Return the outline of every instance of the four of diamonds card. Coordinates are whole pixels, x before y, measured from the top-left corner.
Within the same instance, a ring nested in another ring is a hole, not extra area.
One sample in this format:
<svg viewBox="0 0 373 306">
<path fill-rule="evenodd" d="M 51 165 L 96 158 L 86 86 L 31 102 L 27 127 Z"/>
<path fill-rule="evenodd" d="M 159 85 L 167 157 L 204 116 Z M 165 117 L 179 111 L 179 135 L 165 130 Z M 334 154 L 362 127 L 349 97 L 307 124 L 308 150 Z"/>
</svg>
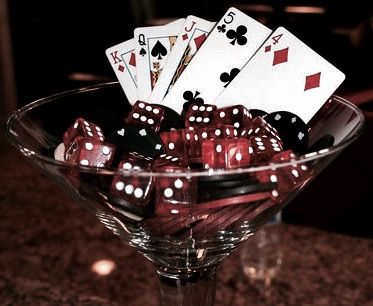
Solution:
<svg viewBox="0 0 373 306">
<path fill-rule="evenodd" d="M 241 104 L 250 109 L 259 109 L 267 112 L 288 111 L 296 114 L 307 123 L 344 80 L 344 74 L 287 30 L 282 27 L 272 30 L 235 8 L 230 8 L 218 22 L 211 22 L 191 15 L 162 26 L 135 28 L 133 38 L 107 49 L 106 54 L 129 102 L 133 105 L 137 100 L 164 105 L 180 113 L 191 103 L 215 104 L 219 107 L 237 104 Z"/>
</svg>

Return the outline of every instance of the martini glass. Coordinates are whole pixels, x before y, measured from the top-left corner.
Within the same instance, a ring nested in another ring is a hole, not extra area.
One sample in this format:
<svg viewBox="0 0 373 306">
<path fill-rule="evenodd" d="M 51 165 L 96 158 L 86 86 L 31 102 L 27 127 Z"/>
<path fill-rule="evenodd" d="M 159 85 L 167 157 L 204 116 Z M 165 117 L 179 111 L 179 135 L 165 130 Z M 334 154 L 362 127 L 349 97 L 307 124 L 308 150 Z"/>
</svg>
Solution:
<svg viewBox="0 0 373 306">
<path fill-rule="evenodd" d="M 98 125 L 106 132 L 115 130 L 131 108 L 117 82 L 113 82 L 64 92 L 32 102 L 11 114 L 6 125 L 8 139 L 20 153 L 65 190 L 75 196 L 112 232 L 155 264 L 159 279 L 162 305 L 173 306 L 179 305 L 208 306 L 214 304 L 217 271 L 221 262 L 287 204 L 343 150 L 359 136 L 364 124 L 364 117 L 359 109 L 341 97 L 332 96 L 309 123 L 310 151 L 297 160 L 276 162 L 234 170 L 191 170 L 159 172 L 142 172 L 131 170 L 68 165 L 53 158 L 54 150 L 62 140 L 63 133 L 76 118 L 81 117 Z M 133 179 L 146 183 L 162 179 L 178 182 L 176 186 L 181 189 L 180 181 L 196 187 L 186 190 L 186 201 L 179 203 L 171 192 L 167 194 L 167 202 L 159 210 L 157 199 L 153 196 L 146 207 L 133 203 L 113 192 L 112 183 L 118 177 L 127 182 Z M 280 180 L 273 180 L 274 176 L 281 178 L 281 173 L 288 173 L 297 169 L 298 182 L 284 189 L 280 185 Z M 200 194 L 207 184 L 209 193 L 221 193 L 212 200 L 201 199 Z M 232 185 L 226 193 L 220 191 L 222 184 Z M 269 177 L 269 182 L 258 181 L 258 177 Z M 306 171 L 300 176 L 301 169 Z"/>
</svg>

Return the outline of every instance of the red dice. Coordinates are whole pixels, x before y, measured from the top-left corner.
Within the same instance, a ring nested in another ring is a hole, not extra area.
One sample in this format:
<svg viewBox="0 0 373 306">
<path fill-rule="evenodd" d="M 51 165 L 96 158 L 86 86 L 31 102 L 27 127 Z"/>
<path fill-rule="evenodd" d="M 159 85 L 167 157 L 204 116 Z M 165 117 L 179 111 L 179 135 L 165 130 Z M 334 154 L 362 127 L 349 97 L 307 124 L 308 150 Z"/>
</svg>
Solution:
<svg viewBox="0 0 373 306">
<path fill-rule="evenodd" d="M 258 163 L 268 161 L 276 154 L 283 150 L 282 141 L 275 137 L 269 137 L 266 135 L 262 135 L 260 136 L 252 136 L 248 138 L 250 141 L 250 145 L 249 152 L 252 158 L 252 163 Z"/>
<path fill-rule="evenodd" d="M 136 172 L 147 171 L 150 169 L 150 165 L 149 161 L 144 159 L 133 156 L 134 155 L 126 154 L 122 159 L 117 169 L 121 169 L 125 171 L 131 171 L 130 175 L 118 175 L 114 176 L 112 183 L 111 189 L 114 194 L 126 200 L 131 203 L 143 206 L 147 205 L 150 199 L 151 193 L 153 189 L 154 178 L 147 176 L 139 176 L 132 172 Z"/>
<path fill-rule="evenodd" d="M 231 106 L 217 109 L 214 118 L 213 124 L 221 123 L 222 124 L 231 125 L 240 130 L 240 131 L 245 128 L 249 125 L 252 119 L 251 112 L 250 114 L 249 110 L 242 105 L 235 105 Z"/>
<path fill-rule="evenodd" d="M 186 113 L 185 125 L 187 129 L 193 128 L 197 129 L 198 128 L 210 126 L 213 120 L 215 114 L 215 110 L 218 108 L 214 105 L 206 104 L 192 104 L 189 108 L 187 114 Z"/>
<path fill-rule="evenodd" d="M 156 132 L 160 129 L 162 122 L 164 118 L 164 111 L 161 107 L 141 101 L 137 101 L 133 106 L 131 111 L 128 115 L 126 119 L 126 123 L 149 127 Z"/>
<path fill-rule="evenodd" d="M 168 155 L 176 156 L 181 157 L 187 160 L 188 156 L 187 149 L 184 137 L 184 132 L 183 128 L 178 130 L 174 130 L 167 132 L 163 132 L 159 134 L 163 143 L 165 151 Z"/>
<path fill-rule="evenodd" d="M 257 172 L 257 177 L 260 182 L 264 183 L 273 182 L 277 183 L 277 190 L 280 194 L 283 193 L 292 192 L 296 188 L 300 187 L 308 182 L 312 175 L 312 174 L 308 167 L 303 163 L 297 162 L 297 158 L 295 154 L 290 150 L 275 154 L 270 160 L 277 164 L 283 162 L 285 163 L 295 161 L 291 165 L 275 167 L 272 169 Z"/>
<path fill-rule="evenodd" d="M 197 192 L 197 183 L 196 178 L 192 177 L 171 175 L 172 176 L 160 176 L 155 179 L 155 211 L 156 215 L 163 216 L 182 215 L 186 217 L 188 216 L 189 204 L 196 204 Z M 178 171 L 185 172 L 186 168 L 176 164 L 179 162 L 175 160 L 172 164 L 168 164 L 158 168 L 158 170 L 162 170 L 168 172 L 177 173 Z"/>
<path fill-rule="evenodd" d="M 110 166 L 113 160 L 115 150 L 115 146 L 109 143 L 105 143 L 91 138 L 86 138 L 79 136 L 81 137 L 76 137 L 74 141 L 66 148 L 65 155 L 65 159 L 68 163 L 73 164 L 79 164 L 85 166 L 102 167 L 106 167 Z"/>
<path fill-rule="evenodd" d="M 202 162 L 205 169 L 216 168 L 236 168 L 248 166 L 250 163 L 250 155 L 249 153 L 250 141 L 244 138 L 240 138 L 236 139 L 220 139 L 206 140 L 202 142 Z"/>
<path fill-rule="evenodd" d="M 255 117 L 246 128 L 244 128 L 241 132 L 241 137 L 245 137 L 248 138 L 252 136 L 260 136 L 258 137 L 265 135 L 269 137 L 274 137 L 278 139 L 280 139 L 278 131 L 274 128 L 262 118 L 260 117 Z"/>
<path fill-rule="evenodd" d="M 79 118 L 75 120 L 75 121 L 66 131 L 63 136 L 63 142 L 65 146 L 65 148 L 68 148 L 73 142 L 77 137 L 89 138 L 98 141 L 103 142 L 104 140 L 104 136 L 102 131 L 100 127 L 95 124 L 88 121 L 82 118 Z"/>
<path fill-rule="evenodd" d="M 183 159 L 183 158 L 176 156 L 164 154 L 162 154 L 152 162 L 152 170 L 157 171 L 171 171 L 183 168 L 187 169 L 188 167 L 188 162 Z"/>
</svg>

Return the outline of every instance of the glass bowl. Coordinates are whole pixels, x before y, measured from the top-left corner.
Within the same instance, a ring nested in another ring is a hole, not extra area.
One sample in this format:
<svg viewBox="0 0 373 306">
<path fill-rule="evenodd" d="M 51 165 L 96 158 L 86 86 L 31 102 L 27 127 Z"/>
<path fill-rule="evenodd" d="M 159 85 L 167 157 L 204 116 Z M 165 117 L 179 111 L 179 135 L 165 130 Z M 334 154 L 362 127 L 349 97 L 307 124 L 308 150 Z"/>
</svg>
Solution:
<svg viewBox="0 0 373 306">
<path fill-rule="evenodd" d="M 26 159 L 30 161 L 66 191 L 75 196 L 109 229 L 155 264 L 159 276 L 162 305 L 214 305 L 216 275 L 220 262 L 285 206 L 343 150 L 353 142 L 361 133 L 364 123 L 362 112 L 350 102 L 338 96 L 332 96 L 308 124 L 310 148 L 308 152 L 296 159 L 292 158 L 234 170 L 195 170 L 141 171 L 125 169 L 71 165 L 53 158 L 55 149 L 62 141 L 62 135 L 75 119 L 81 117 L 100 126 L 105 134 L 115 131 L 131 108 L 117 82 L 68 91 L 40 99 L 25 106 L 11 114 L 6 125 L 8 139 Z M 146 193 L 147 202 L 140 202 L 135 192 L 135 184 L 147 187 L 141 189 L 141 197 Z M 114 187 L 119 181 L 122 188 Z"/>
</svg>

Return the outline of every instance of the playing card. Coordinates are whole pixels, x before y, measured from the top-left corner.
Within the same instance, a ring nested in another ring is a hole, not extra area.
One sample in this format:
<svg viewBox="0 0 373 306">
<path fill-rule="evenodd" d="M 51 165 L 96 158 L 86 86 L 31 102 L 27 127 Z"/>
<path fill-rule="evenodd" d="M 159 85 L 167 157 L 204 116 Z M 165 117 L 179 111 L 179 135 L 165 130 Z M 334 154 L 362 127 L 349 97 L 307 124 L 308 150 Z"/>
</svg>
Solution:
<svg viewBox="0 0 373 306">
<path fill-rule="evenodd" d="M 133 105 L 137 100 L 137 92 L 136 69 L 136 63 L 134 45 L 134 41 L 135 40 L 131 39 L 116 45 L 109 48 L 105 51 L 107 57 L 118 79 L 120 84 L 123 89 L 128 100 Z"/>
<path fill-rule="evenodd" d="M 284 28 L 276 29 L 251 60 L 242 70 L 239 74 L 214 102 L 220 107 L 232 104 L 242 104 L 249 108 L 258 108 L 268 112 L 283 110 L 295 113 L 307 123 L 344 80 L 345 75 L 335 67 Z"/>
<path fill-rule="evenodd" d="M 163 26 L 143 27 L 135 29 L 134 34 L 135 44 L 136 64 L 138 88 L 137 95 L 139 100 L 147 101 L 150 96 L 151 92 L 159 77 L 169 54 L 186 19 L 182 18 L 170 24 Z"/>
<path fill-rule="evenodd" d="M 191 60 L 197 51 L 204 42 L 215 23 L 191 15 L 187 17 L 181 33 L 180 33 L 170 54 L 159 78 L 148 101 L 150 103 L 159 103 L 164 97 L 179 77 Z"/>
<path fill-rule="evenodd" d="M 187 67 L 162 101 L 162 104 L 172 108 L 177 112 L 181 113 L 184 103 L 192 104 L 194 100 L 199 98 L 208 103 L 214 100 L 240 70 L 270 34 L 271 30 L 255 20 L 234 8 L 230 8 L 218 23 L 194 57 L 191 63 Z"/>
</svg>

